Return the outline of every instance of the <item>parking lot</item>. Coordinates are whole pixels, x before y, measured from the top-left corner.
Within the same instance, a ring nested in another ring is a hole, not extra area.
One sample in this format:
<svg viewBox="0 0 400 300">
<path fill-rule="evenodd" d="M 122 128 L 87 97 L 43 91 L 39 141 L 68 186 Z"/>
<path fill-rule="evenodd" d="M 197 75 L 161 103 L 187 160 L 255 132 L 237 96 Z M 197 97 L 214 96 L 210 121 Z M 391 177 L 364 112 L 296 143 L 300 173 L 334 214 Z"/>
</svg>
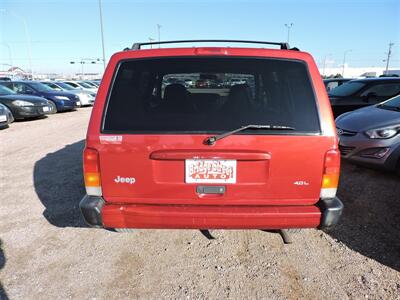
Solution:
<svg viewBox="0 0 400 300">
<path fill-rule="evenodd" d="M 212 231 L 213 239 L 209 239 L 196 230 L 138 230 L 131 233 L 116 233 L 111 231 L 87 228 L 80 215 L 78 204 L 85 192 L 82 179 L 81 154 L 91 108 L 82 108 L 75 112 L 55 114 L 36 121 L 15 122 L 9 129 L 0 132 L 1 193 L 0 252 L 0 299 L 46 298 L 151 298 L 227 298 L 238 299 L 255 298 L 282 299 L 340 299 L 353 298 L 398 299 L 400 292 L 400 190 L 399 177 L 343 163 L 339 196 L 344 201 L 345 211 L 339 225 L 330 231 L 306 230 L 293 236 L 294 244 L 284 245 L 278 233 L 255 230 L 247 231 Z"/>
</svg>

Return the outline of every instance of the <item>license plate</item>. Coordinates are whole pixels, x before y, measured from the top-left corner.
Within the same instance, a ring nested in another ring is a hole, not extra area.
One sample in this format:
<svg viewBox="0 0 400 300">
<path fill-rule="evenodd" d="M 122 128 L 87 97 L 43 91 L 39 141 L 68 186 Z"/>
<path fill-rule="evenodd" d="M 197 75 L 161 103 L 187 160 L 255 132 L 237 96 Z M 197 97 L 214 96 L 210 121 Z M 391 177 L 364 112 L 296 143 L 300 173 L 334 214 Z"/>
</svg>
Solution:
<svg viewBox="0 0 400 300">
<path fill-rule="evenodd" d="M 82 104 L 80 103 L 82 102 L 78 101 L 77 100 L 76 105 L 80 106 Z"/>
<path fill-rule="evenodd" d="M 49 111 L 49 107 L 45 106 L 43 108 L 43 112 L 48 112 Z"/>
<path fill-rule="evenodd" d="M 236 160 L 220 160 L 198 159 L 186 159 L 185 162 L 185 182 L 188 183 L 236 183 L 236 176 L 237 164 Z"/>
<path fill-rule="evenodd" d="M 7 121 L 7 116 L 5 115 L 0 115 L 0 122 L 3 122 Z"/>
</svg>

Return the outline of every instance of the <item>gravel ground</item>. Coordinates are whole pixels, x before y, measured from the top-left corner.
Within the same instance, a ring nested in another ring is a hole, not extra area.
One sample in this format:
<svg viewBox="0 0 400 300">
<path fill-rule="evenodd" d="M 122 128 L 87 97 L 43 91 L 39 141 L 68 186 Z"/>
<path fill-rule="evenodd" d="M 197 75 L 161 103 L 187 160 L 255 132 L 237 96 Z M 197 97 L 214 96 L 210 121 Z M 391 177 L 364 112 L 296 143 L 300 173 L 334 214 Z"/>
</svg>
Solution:
<svg viewBox="0 0 400 300">
<path fill-rule="evenodd" d="M 400 179 L 395 176 L 358 167 L 344 163 L 339 194 L 345 205 L 345 212 L 340 225 L 330 231 L 306 230 L 293 236 L 294 244 L 284 245 L 278 233 L 257 230 L 211 231 L 215 239 L 209 240 L 197 230 L 138 230 L 131 233 L 118 233 L 86 227 L 79 214 L 78 204 L 84 193 L 82 182 L 81 157 L 86 129 L 91 109 L 83 108 L 75 112 L 56 114 L 40 120 L 13 123 L 10 128 L 0 132 L 0 298 L 7 299 L 82 299 L 151 298 L 312 299 L 400 299 Z"/>
</svg>

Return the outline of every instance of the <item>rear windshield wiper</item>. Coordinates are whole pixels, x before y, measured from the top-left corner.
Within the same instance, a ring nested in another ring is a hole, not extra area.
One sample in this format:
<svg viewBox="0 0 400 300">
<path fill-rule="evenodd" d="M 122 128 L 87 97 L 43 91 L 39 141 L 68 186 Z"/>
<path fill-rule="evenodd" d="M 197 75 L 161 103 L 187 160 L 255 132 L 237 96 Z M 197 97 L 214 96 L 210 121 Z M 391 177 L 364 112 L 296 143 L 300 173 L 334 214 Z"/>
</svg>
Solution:
<svg viewBox="0 0 400 300">
<path fill-rule="evenodd" d="M 205 139 L 204 142 L 205 145 L 213 145 L 219 140 L 236 133 L 247 129 L 253 129 L 274 130 L 295 130 L 295 128 L 287 126 L 279 125 L 246 125 L 231 131 L 226 132 L 215 136 L 211 136 Z"/>
</svg>

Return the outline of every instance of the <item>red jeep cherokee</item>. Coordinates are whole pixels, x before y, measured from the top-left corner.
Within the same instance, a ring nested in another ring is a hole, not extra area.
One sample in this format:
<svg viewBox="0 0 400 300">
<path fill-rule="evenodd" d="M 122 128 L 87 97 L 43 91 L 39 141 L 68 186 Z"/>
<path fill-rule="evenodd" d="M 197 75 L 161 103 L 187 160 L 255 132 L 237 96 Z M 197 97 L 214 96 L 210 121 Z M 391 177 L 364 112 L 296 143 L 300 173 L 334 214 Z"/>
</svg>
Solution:
<svg viewBox="0 0 400 300">
<path fill-rule="evenodd" d="M 136 44 L 131 48 L 113 55 L 106 70 L 98 92 L 89 124 L 83 157 L 86 194 L 79 205 L 87 223 L 92 226 L 118 229 L 133 228 L 182 228 L 205 229 L 223 228 L 230 229 L 250 228 L 259 229 L 312 228 L 332 226 L 338 222 L 343 206 L 336 194 L 340 169 L 340 156 L 338 150 L 338 141 L 331 109 L 324 84 L 313 59 L 310 55 L 295 48 L 290 49 L 286 43 L 254 42 L 251 43 L 279 45 L 281 49 L 214 47 L 140 49 L 149 43 Z M 182 42 L 222 42 L 214 40 L 161 42 L 162 44 Z M 195 83 L 207 79 L 211 84 L 199 88 Z M 252 41 L 221 41 L 248 43 Z"/>
</svg>

